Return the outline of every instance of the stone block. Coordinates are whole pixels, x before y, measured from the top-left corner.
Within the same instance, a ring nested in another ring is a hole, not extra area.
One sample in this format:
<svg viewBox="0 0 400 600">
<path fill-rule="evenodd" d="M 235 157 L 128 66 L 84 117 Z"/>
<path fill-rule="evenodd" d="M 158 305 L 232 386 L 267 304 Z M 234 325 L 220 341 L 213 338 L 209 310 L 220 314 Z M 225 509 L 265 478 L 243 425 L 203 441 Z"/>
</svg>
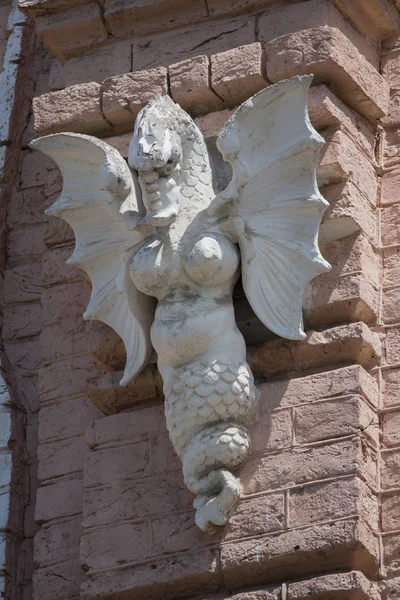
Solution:
<svg viewBox="0 0 400 600">
<path fill-rule="evenodd" d="M 108 485 L 102 485 L 98 487 L 86 488 L 84 492 L 84 503 L 82 524 L 83 528 L 105 525 L 127 520 L 140 520 L 149 518 L 153 519 L 180 512 L 187 512 L 192 510 L 193 496 L 184 485 L 180 467 L 177 471 L 140 479 L 116 480 Z M 197 528 L 196 532 L 200 537 L 201 533 Z"/>
<path fill-rule="evenodd" d="M 137 523 L 125 522 L 120 524 L 112 523 L 107 527 L 103 527 L 96 529 L 84 530 L 80 547 L 80 563 L 85 572 L 90 576 L 91 572 L 105 569 L 109 570 L 119 566 L 125 563 L 131 563 L 142 561 L 150 556 L 149 526 L 147 522 Z"/>
<path fill-rule="evenodd" d="M 96 377 L 88 382 L 88 387 L 87 392 L 91 401 L 103 414 L 110 415 L 133 407 L 142 401 L 151 399 L 162 398 L 162 380 L 154 365 L 150 365 L 133 381 L 126 386 L 122 387 L 119 383 L 123 375 L 122 371 L 107 374 L 100 378 Z"/>
<path fill-rule="evenodd" d="M 387 248 L 383 250 L 383 267 L 384 265 L 383 273 L 382 284 L 384 288 L 388 288 L 400 285 L 400 247 L 396 246 L 392 248 Z"/>
<path fill-rule="evenodd" d="M 40 442 L 38 449 L 38 477 L 41 482 L 47 482 L 63 476 L 78 475 L 82 473 L 86 448 L 84 436 L 75 436 L 65 440 L 60 440 L 48 442 Z"/>
<path fill-rule="evenodd" d="M 72 478 L 58 481 L 45 486 L 40 487 L 37 492 L 37 500 L 35 512 L 35 520 L 40 524 L 63 517 L 77 515 L 82 511 L 82 482 L 81 478 Z"/>
<path fill-rule="evenodd" d="M 113 40 L 112 44 L 103 45 L 90 52 L 86 52 L 82 55 L 71 58 L 63 64 L 54 58 L 51 63 L 48 77 L 50 89 L 54 91 L 69 87 L 74 85 L 92 82 L 100 83 L 105 79 L 116 75 L 117 74 L 130 72 L 132 67 L 132 44 L 131 40 Z"/>
<path fill-rule="evenodd" d="M 81 528 L 80 518 L 69 518 L 69 519 L 54 523 L 50 523 L 42 526 L 37 533 L 34 542 L 35 556 L 35 561 L 41 566 L 66 560 L 72 559 L 75 555 L 80 542 Z"/>
<path fill-rule="evenodd" d="M 382 499 L 382 528 L 384 532 L 394 531 L 398 530 L 400 521 L 400 495 L 398 489 L 396 492 L 383 494 Z"/>
<path fill-rule="evenodd" d="M 72 559 L 41 568 L 36 569 L 33 575 L 34 592 L 33 596 L 34 600 L 52 600 L 56 597 L 60 600 L 67 600 L 70 598 L 79 597 L 79 590 L 80 586 L 81 572 L 78 559 Z"/>
<path fill-rule="evenodd" d="M 393 533 L 395 534 L 390 534 L 383 537 L 383 561 L 386 572 L 389 578 L 400 574 L 400 533 Z"/>
<path fill-rule="evenodd" d="M 134 480 L 149 474 L 150 464 L 150 449 L 148 440 L 119 446 L 101 449 L 87 453 L 85 460 L 84 481 L 84 485 L 88 487 L 111 484 L 113 481 L 130 479 Z"/>
<path fill-rule="evenodd" d="M 396 323 L 400 322 L 400 317 L 399 294 L 399 288 L 391 288 L 391 289 L 384 291 L 382 301 L 382 319 L 385 324 Z"/>
<path fill-rule="evenodd" d="M 201 55 L 170 65 L 168 70 L 171 95 L 174 101 L 178 103 L 185 111 L 189 112 L 192 116 L 196 116 L 217 110 L 224 104 L 221 98 L 211 89 L 210 82 L 210 62 L 207 56 Z"/>
<path fill-rule="evenodd" d="M 339 182 L 345 180 L 351 181 L 369 201 L 374 206 L 376 205 L 378 184 L 374 165 L 371 160 L 366 158 L 353 141 L 345 132 L 338 130 L 327 138 L 327 143 L 322 149 L 318 171 L 318 177 L 319 185 L 324 185 L 330 182 Z"/>
<path fill-rule="evenodd" d="M 266 43 L 265 47 L 267 54 L 267 76 L 270 81 L 274 82 L 297 75 L 314 73 L 316 81 L 329 79 L 339 97 L 357 111 L 368 119 L 373 121 L 384 116 L 388 110 L 389 96 L 388 84 L 370 63 L 359 53 L 357 49 L 342 32 L 335 28 L 325 27 L 317 27 L 282 36 Z"/>
<path fill-rule="evenodd" d="M 212 548 L 194 549 L 189 553 L 185 553 L 164 557 L 157 557 L 156 561 L 148 561 L 141 564 L 127 565 L 123 570 L 119 567 L 115 569 L 97 573 L 87 578 L 81 587 L 81 598 L 87 599 L 100 596 L 104 598 L 114 599 L 128 597 L 135 597 L 150 600 L 154 600 L 161 597 L 166 600 L 171 600 L 181 595 L 194 596 L 199 594 L 203 595 L 217 590 L 220 585 L 220 572 L 218 566 L 218 550 Z"/>
<path fill-rule="evenodd" d="M 169 438 L 168 434 L 161 434 L 152 438 L 150 443 L 151 445 L 151 464 L 150 469 L 151 475 L 162 475 L 168 472 L 180 471 L 182 467 L 182 463 L 176 454 Z"/>
<path fill-rule="evenodd" d="M 383 436 L 382 440 L 384 445 L 387 447 L 400 446 L 400 412 L 390 412 L 383 415 L 382 426 L 383 432 Z"/>
<path fill-rule="evenodd" d="M 108 34 L 102 20 L 101 10 L 99 5 L 93 1 L 89 3 L 67 9 L 60 13 L 56 14 L 48 14 L 38 15 L 35 23 L 37 32 L 44 44 L 52 54 L 62 62 L 77 54 L 81 53 L 95 45 L 106 41 Z"/>
<path fill-rule="evenodd" d="M 305 581 L 291 583 L 288 585 L 287 596 L 288 600 L 304 600 L 312 598 L 318 599 L 327 598 L 335 598 L 342 600 L 380 600 L 380 596 L 377 584 L 368 580 L 362 572 L 356 571 L 352 571 L 348 573 L 335 573 L 309 579 Z"/>
<path fill-rule="evenodd" d="M 145 71 L 139 71 L 109 78 L 103 82 L 101 90 L 102 98 L 102 108 L 107 119 L 113 126 L 124 127 L 129 129 L 133 128 L 134 121 L 140 109 L 156 94 L 167 94 L 167 70 L 162 67 Z"/>
<path fill-rule="evenodd" d="M 41 407 L 39 418 L 39 438 L 41 443 L 59 438 L 66 438 L 75 435 L 81 435 L 85 433 L 88 423 L 101 416 L 99 412 L 88 399 L 84 397 L 61 401 L 51 405 L 45 405 Z"/>
<path fill-rule="evenodd" d="M 22 229 L 9 230 L 7 241 L 8 242 L 7 253 L 7 266 L 11 269 L 20 265 L 29 264 L 33 263 L 41 259 L 44 251 L 43 232 L 43 226 L 39 224 Z M 43 279 L 39 279 L 40 283 Z"/>
<path fill-rule="evenodd" d="M 49 176 L 49 171 L 54 170 L 54 164 L 49 158 L 38 152 L 30 150 L 26 150 L 22 153 L 21 176 L 21 189 L 43 186 Z"/>
<path fill-rule="evenodd" d="M 374 281 L 362 274 L 354 274 L 336 278 L 316 279 L 311 282 L 306 290 L 304 301 L 304 317 L 308 327 L 314 327 L 327 326 L 350 321 L 354 322 L 361 321 L 368 323 L 374 323 L 377 317 L 379 305 L 379 288 Z"/>
<path fill-rule="evenodd" d="M 360 474 L 372 486 L 376 487 L 377 469 L 377 459 L 376 452 L 359 439 L 354 437 L 343 441 L 332 440 L 321 445 L 297 447 L 290 450 L 281 451 L 277 454 L 273 453 L 268 453 L 261 456 L 253 455 L 244 466 L 240 474 L 245 494 L 251 494 L 302 485 L 314 481 L 348 475 Z M 366 448 L 364 456 L 364 445 Z"/>
<path fill-rule="evenodd" d="M 394 169 L 384 173 L 381 180 L 381 197 L 380 201 L 382 206 L 387 206 L 396 203 L 400 201 L 399 187 L 400 183 L 400 168 L 392 168 Z"/>
<path fill-rule="evenodd" d="M 7 217 L 7 226 L 11 229 L 17 228 L 17 227 L 43 223 L 44 211 L 44 191 L 43 187 L 31 187 L 14 193 L 12 196 L 8 206 Z"/>
<path fill-rule="evenodd" d="M 379 336 L 371 331 L 364 323 L 354 323 L 320 331 L 308 331 L 306 340 L 300 341 L 290 341 L 277 339 L 266 342 L 256 347 L 249 349 L 249 361 L 256 376 L 266 377 L 283 373 L 291 374 L 308 369 L 314 369 L 324 366 L 338 364 L 345 362 L 360 364 L 368 369 L 377 364 L 381 351 L 381 346 Z"/>
<path fill-rule="evenodd" d="M 355 515 L 362 519 L 375 531 L 379 531 L 379 506 L 378 499 L 359 478 L 351 478 L 325 483 L 317 483 L 290 490 L 289 495 L 289 521 L 288 526 L 292 528 L 309 526 L 313 523 L 321 523 Z"/>
<path fill-rule="evenodd" d="M 330 524 L 315 525 L 297 530 L 290 530 L 278 535 L 261 536 L 256 540 L 246 540 L 221 546 L 221 567 L 225 582 L 229 589 L 239 589 L 245 585 L 255 585 L 260 582 L 267 583 L 272 580 L 291 579 L 324 573 L 329 569 L 342 570 L 361 569 L 370 575 L 376 573 L 378 562 L 378 554 L 377 541 L 366 526 L 353 519 L 349 519 Z"/>
<path fill-rule="evenodd" d="M 400 244 L 400 230 L 398 226 L 400 222 L 400 204 L 395 204 L 384 208 L 381 212 L 381 230 L 382 244 L 385 246 L 396 245 Z"/>
<path fill-rule="evenodd" d="M 278 407 L 282 408 L 303 405 L 323 399 L 335 399 L 342 396 L 353 395 L 362 396 L 373 406 L 377 408 L 378 402 L 378 388 L 375 379 L 359 365 L 355 365 L 296 378 L 285 379 L 261 384 L 259 388 L 261 392 L 260 401 L 260 407 L 261 413 L 268 412 Z"/>
<path fill-rule="evenodd" d="M 355 47 L 360 55 L 366 58 L 375 69 L 379 70 L 379 57 L 378 48 L 357 31 L 349 22 L 335 7 L 332 2 L 325 0 L 307 0 L 302 6 L 292 3 L 276 7 L 260 16 L 258 27 L 259 33 L 259 39 L 263 44 L 279 37 L 319 27 L 327 27 L 341 31 Z"/>
<path fill-rule="evenodd" d="M 88 378 L 98 376 L 101 374 L 94 360 L 89 356 L 78 356 L 50 363 L 46 365 L 40 363 L 38 388 L 42 404 L 66 399 L 79 398 L 86 395 L 87 383 Z"/>
<path fill-rule="evenodd" d="M 74 245 L 70 245 L 68 246 L 50 248 L 45 251 L 43 257 L 43 281 L 45 286 L 48 287 L 69 283 L 87 281 L 87 276 L 85 272 L 77 266 L 73 264 L 67 264 L 66 262 L 73 252 Z"/>
<path fill-rule="evenodd" d="M 306 444 L 355 434 L 360 430 L 372 445 L 378 447 L 379 431 L 379 423 L 377 415 L 367 405 L 364 401 L 357 397 L 350 397 L 339 400 L 324 401 L 294 408 L 294 421 L 295 439 L 298 444 Z"/>
<path fill-rule="evenodd" d="M 236 106 L 268 85 L 265 75 L 264 58 L 261 44 L 258 42 L 216 54 L 211 57 L 211 85 L 213 89 L 225 102 L 230 107 Z"/>
<path fill-rule="evenodd" d="M 77 6 L 86 4 L 88 0 L 19 0 L 19 8 L 25 13 L 34 18 L 38 15 L 49 13 L 55 13 L 60 12 L 72 6 Z"/>
<path fill-rule="evenodd" d="M 400 487 L 400 449 L 393 450 L 384 450 L 382 453 L 382 465 L 381 469 L 382 487 L 385 491 L 386 490 Z"/>
<path fill-rule="evenodd" d="M 324 186 L 321 191 L 329 203 L 324 215 L 323 221 L 321 225 L 319 239 L 322 245 L 351 236 L 360 231 L 364 232 L 376 246 L 378 242 L 378 237 L 377 216 L 375 207 L 371 204 L 370 199 L 362 193 L 356 185 L 349 179 L 340 183 Z"/>
<path fill-rule="evenodd" d="M 176 0 L 172 3 L 167 0 L 131 0 L 128 2 L 125 0 L 105 0 L 104 7 L 104 17 L 112 34 L 119 37 L 122 34 L 133 33 L 137 36 L 149 34 L 171 28 L 182 26 L 207 18 L 207 8 L 205 4 L 202 0 L 193 0 L 189 3 L 184 0 Z"/>
<path fill-rule="evenodd" d="M 388 365 L 400 363 L 400 330 L 397 326 L 391 329 L 387 329 L 385 344 L 386 356 L 386 361 Z"/>
<path fill-rule="evenodd" d="M 389 106 L 387 114 L 382 120 L 382 126 L 389 128 L 396 128 L 400 123 L 400 87 L 398 86 L 396 87 L 391 87 L 390 91 Z"/>
<path fill-rule="evenodd" d="M 368 121 L 346 105 L 326 86 L 322 84 L 311 87 L 309 94 L 308 103 L 310 118 L 314 126 L 319 130 L 327 129 L 332 126 L 339 127 L 347 134 L 354 143 L 359 146 L 366 152 L 367 156 L 373 157 L 374 139 L 374 131 Z"/>
<path fill-rule="evenodd" d="M 67 131 L 96 135 L 103 135 L 112 130 L 103 115 L 100 102 L 100 84 L 93 82 L 84 84 L 74 85 L 59 91 L 53 92 L 34 98 L 33 103 L 33 110 L 35 122 L 35 129 L 38 135 L 45 135 L 58 132 Z"/>
<path fill-rule="evenodd" d="M 15 305 L 7 305 L 3 310 L 3 318 L 4 318 L 2 334 L 3 339 L 14 340 L 22 338 L 28 338 L 40 334 L 41 328 L 41 319 L 42 311 L 40 303 L 35 303 L 23 304 L 19 303 Z"/>
<path fill-rule="evenodd" d="M 292 413 L 290 409 L 278 409 L 271 412 L 262 412 L 258 421 L 252 428 L 251 435 L 253 452 L 260 453 L 272 450 L 276 450 L 291 447 L 293 443 L 293 432 Z"/>
<path fill-rule="evenodd" d="M 132 70 L 169 65 L 201 54 L 209 57 L 213 54 L 235 48 L 239 46 L 256 42 L 255 29 L 256 21 L 255 16 L 245 15 L 233 19 L 209 20 L 206 27 L 200 27 L 196 24 L 177 30 L 145 37 L 133 44 L 133 66 Z"/>
</svg>

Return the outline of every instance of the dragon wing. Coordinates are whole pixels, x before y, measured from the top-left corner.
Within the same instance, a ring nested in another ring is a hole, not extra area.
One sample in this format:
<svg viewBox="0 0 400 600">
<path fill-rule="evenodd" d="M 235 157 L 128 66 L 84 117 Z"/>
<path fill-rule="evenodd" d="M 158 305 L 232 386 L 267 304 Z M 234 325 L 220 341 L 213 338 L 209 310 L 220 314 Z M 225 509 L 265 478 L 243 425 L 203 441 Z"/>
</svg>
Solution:
<svg viewBox="0 0 400 600">
<path fill-rule="evenodd" d="M 124 375 L 120 383 L 125 386 L 146 364 L 152 349 L 149 334 L 154 312 L 154 301 L 137 290 L 129 276 L 128 251 L 141 240 L 138 233 L 128 229 L 122 215 L 123 211 L 138 214 L 139 189 L 133 173 L 117 150 L 95 137 L 71 133 L 60 133 L 36 139 L 31 143 L 31 147 L 39 149 L 55 161 L 63 176 L 63 189 L 59 199 L 45 212 L 62 218 L 70 224 L 75 234 L 76 242 L 74 251 L 68 262 L 79 265 L 89 276 L 92 284 L 91 298 L 84 315 L 85 320 L 96 319 L 102 321 L 114 329 L 124 341 L 127 357 Z"/>
<path fill-rule="evenodd" d="M 233 177 L 228 186 L 220 195 L 219 204 L 230 201 L 231 224 L 241 250 L 243 287 L 250 304 L 260 320 L 275 333 L 288 339 L 301 339 L 305 337 L 303 329 L 302 304 L 305 287 L 313 277 L 331 267 L 321 256 L 318 246 L 318 231 L 323 212 L 328 204 L 319 192 L 316 180 L 316 168 L 318 155 L 324 140 L 314 129 L 309 121 L 307 98 L 312 75 L 289 79 L 266 88 L 241 105 L 227 122 L 216 141 L 223 158 L 232 165 Z"/>
</svg>

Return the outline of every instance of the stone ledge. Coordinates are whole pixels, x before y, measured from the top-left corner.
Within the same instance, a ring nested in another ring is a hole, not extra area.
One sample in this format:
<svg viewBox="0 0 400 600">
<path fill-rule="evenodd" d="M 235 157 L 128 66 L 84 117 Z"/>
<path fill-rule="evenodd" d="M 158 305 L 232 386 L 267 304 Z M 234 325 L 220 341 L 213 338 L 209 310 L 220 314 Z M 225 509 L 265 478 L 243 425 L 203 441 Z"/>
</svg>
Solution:
<svg viewBox="0 0 400 600">
<path fill-rule="evenodd" d="M 279 339 L 272 340 L 249 349 L 248 358 L 255 375 L 261 378 L 273 376 L 286 372 L 293 374 L 297 371 L 302 371 L 347 363 L 359 364 L 368 370 L 378 363 L 381 353 L 381 344 L 379 335 L 371 331 L 363 322 L 335 327 L 321 331 L 309 331 L 305 340 L 299 341 L 294 341 Z"/>
<path fill-rule="evenodd" d="M 287 600 L 298 600 L 329 597 L 333 600 L 337 598 L 337 600 L 379 600 L 381 598 L 377 584 L 368 580 L 362 572 L 357 571 L 353 571 L 349 573 L 340 573 L 325 575 L 300 582 L 292 583 L 288 585 Z"/>
</svg>

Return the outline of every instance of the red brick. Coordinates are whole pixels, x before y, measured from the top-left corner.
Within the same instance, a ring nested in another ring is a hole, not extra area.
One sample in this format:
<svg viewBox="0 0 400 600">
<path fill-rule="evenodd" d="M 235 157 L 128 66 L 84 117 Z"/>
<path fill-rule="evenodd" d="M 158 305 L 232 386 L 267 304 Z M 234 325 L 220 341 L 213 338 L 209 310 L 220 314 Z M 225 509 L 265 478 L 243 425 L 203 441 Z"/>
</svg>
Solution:
<svg viewBox="0 0 400 600">
<path fill-rule="evenodd" d="M 320 402 L 294 408 L 294 424 L 296 440 L 299 444 L 311 443 L 337 437 L 342 437 L 360 432 L 374 445 L 378 445 L 379 429 L 378 416 L 371 410 L 361 398 L 353 397 L 347 397 L 342 399 Z"/>
</svg>

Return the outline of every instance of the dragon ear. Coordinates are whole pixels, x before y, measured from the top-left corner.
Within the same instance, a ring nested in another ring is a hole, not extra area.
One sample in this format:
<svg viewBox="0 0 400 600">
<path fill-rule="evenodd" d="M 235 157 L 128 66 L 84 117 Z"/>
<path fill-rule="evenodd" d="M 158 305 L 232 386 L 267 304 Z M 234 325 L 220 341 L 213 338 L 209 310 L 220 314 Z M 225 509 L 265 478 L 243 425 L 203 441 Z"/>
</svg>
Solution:
<svg viewBox="0 0 400 600">
<path fill-rule="evenodd" d="M 154 314 L 154 301 L 136 289 L 128 273 L 129 265 L 123 258 L 127 256 L 129 249 L 142 240 L 139 232 L 127 230 L 120 211 L 122 204 L 134 212 L 138 211 L 140 201 L 138 194 L 139 187 L 135 181 L 136 177 L 118 151 L 104 142 L 94 137 L 71 133 L 59 133 L 34 140 L 30 147 L 39 149 L 55 161 L 63 176 L 63 189 L 59 199 L 45 212 L 62 218 L 69 223 L 75 234 L 76 242 L 74 251 L 68 262 L 79 265 L 89 276 L 92 284 L 91 298 L 84 315 L 84 319 L 97 319 L 112 327 L 123 339 L 127 353 L 127 361 L 121 385 L 125 385 L 138 374 L 145 365 L 152 351 L 149 333 Z"/>
<path fill-rule="evenodd" d="M 233 172 L 232 181 L 221 195 L 226 201 L 235 200 L 231 205 L 232 223 L 241 223 L 237 235 L 242 255 L 242 276 L 245 293 L 255 313 L 266 326 L 278 335 L 291 339 L 303 339 L 302 305 L 305 288 L 311 279 L 321 272 L 329 270 L 330 266 L 321 256 L 318 246 L 318 232 L 322 216 L 328 204 L 319 192 L 316 179 L 318 156 L 324 140 L 313 128 L 308 117 L 307 98 L 312 76 L 291 78 L 264 89 L 239 107 L 222 130 L 218 144 L 225 159 L 231 163 Z"/>
</svg>

